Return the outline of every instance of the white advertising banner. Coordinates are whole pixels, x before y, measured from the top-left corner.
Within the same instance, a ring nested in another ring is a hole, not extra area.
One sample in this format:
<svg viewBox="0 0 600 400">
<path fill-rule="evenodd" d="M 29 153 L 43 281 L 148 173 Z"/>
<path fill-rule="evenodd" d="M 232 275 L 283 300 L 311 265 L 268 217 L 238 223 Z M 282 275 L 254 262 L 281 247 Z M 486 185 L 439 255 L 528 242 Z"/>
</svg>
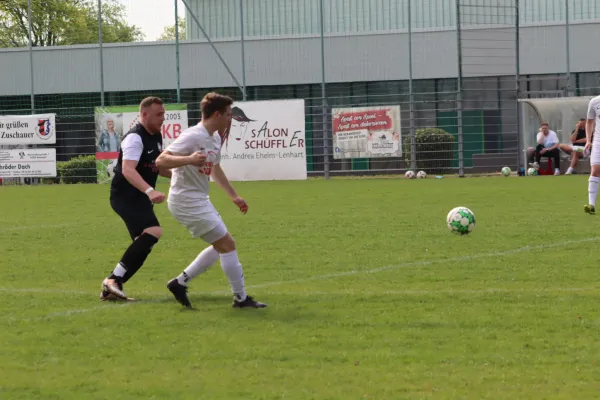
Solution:
<svg viewBox="0 0 600 400">
<path fill-rule="evenodd" d="M 0 150 L 0 178 L 40 177 L 56 177 L 57 173 L 56 166 L 56 150 L 52 148 L 44 149 L 28 149 Z"/>
<path fill-rule="evenodd" d="M 232 181 L 289 180 L 307 180 L 305 128 L 305 107 L 303 99 L 291 100 L 256 101 L 238 102 L 232 106 L 233 118 L 228 140 L 223 144 L 221 152 L 221 165 L 227 176 Z"/>
<path fill-rule="evenodd" d="M 334 149 L 334 159 L 392 157 L 402 157 L 400 106 L 373 106 L 371 107 L 333 108 L 332 115 L 333 145 Z"/>
<path fill-rule="evenodd" d="M 56 144 L 56 133 L 55 114 L 37 114 L 35 115 L 24 115 L 0 116 L 0 146 L 9 145 L 52 144 Z"/>
</svg>

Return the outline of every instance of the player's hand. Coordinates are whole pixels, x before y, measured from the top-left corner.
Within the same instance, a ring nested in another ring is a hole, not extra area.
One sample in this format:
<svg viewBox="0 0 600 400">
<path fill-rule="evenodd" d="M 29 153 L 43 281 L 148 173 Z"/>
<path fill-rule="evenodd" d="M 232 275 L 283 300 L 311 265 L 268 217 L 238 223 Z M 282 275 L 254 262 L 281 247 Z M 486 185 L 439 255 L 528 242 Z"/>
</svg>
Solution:
<svg viewBox="0 0 600 400">
<path fill-rule="evenodd" d="M 543 148 L 545 149 L 540 150 L 540 154 L 545 154 L 547 151 L 547 149 Z"/>
<path fill-rule="evenodd" d="M 206 160 L 207 156 L 201 152 L 193 152 L 188 158 L 188 164 L 200 167 L 203 166 Z"/>
<path fill-rule="evenodd" d="M 243 214 L 246 214 L 249 208 L 246 202 L 243 198 L 239 197 L 236 197 L 233 201 Z"/>
<path fill-rule="evenodd" d="M 589 154 L 590 150 L 591 150 L 592 142 L 590 141 L 586 141 L 586 143 L 584 149 L 584 153 Z"/>
<path fill-rule="evenodd" d="M 148 196 L 152 203 L 157 204 L 162 203 L 164 200 L 165 202 L 166 196 L 162 193 L 158 191 L 154 190 L 152 190 L 148 195 Z"/>
</svg>

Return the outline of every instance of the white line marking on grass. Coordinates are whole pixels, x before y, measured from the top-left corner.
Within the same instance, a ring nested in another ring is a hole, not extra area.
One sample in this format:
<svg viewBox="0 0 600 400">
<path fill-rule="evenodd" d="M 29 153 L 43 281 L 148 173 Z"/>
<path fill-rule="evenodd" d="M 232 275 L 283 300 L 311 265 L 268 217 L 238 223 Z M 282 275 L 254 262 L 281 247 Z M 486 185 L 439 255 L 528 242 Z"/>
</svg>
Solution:
<svg viewBox="0 0 600 400">
<path fill-rule="evenodd" d="M 66 290 L 54 289 L 32 288 L 0 288 L 0 292 L 17 293 L 31 293 L 54 294 L 75 294 L 88 295 L 92 293 L 89 291 L 80 291 Z"/>
<path fill-rule="evenodd" d="M 293 284 L 317 280 L 322 280 L 339 277 L 344 277 L 359 274 L 369 274 L 410 267 L 419 267 L 426 266 L 438 263 L 448 263 L 470 261 L 483 258 L 498 257 L 516 254 L 529 251 L 540 250 L 565 246 L 572 244 L 578 244 L 600 240 L 600 236 L 594 237 L 539 245 L 533 246 L 529 245 L 515 249 L 483 254 L 443 259 L 439 259 L 428 261 L 422 261 L 410 262 L 386 266 L 369 270 L 354 270 L 331 274 L 322 275 L 318 275 L 310 277 L 286 281 L 270 282 L 254 285 L 249 285 L 248 288 L 260 288 L 288 284 Z"/>
<path fill-rule="evenodd" d="M 337 277 L 344 277 L 359 274 L 368 274 L 404 268 L 425 266 L 444 262 L 448 263 L 470 261 L 485 258 L 512 255 L 524 252 L 553 248 L 596 241 L 600 239 L 600 235 L 595 237 L 545 244 L 533 246 L 529 245 L 514 249 L 476 255 L 426 261 L 411 262 L 398 264 L 367 270 L 353 270 L 332 274 L 320 275 L 292 280 L 271 282 L 246 286 L 249 288 L 261 288 L 273 286 L 298 283 L 319 280 L 324 280 Z M 35 289 L 37 288 L 26 289 L 0 288 L 0 292 L 11 292 L 54 293 L 77 294 L 88 294 L 88 292 L 78 292 L 55 290 Z M 108 304 L 102 306 L 85 309 L 67 310 L 49 314 L 41 318 L 49 318 L 61 316 L 67 316 L 89 312 L 110 307 Z M 190 294 L 210 294 L 215 295 L 228 294 L 231 292 L 225 291 L 215 291 L 211 292 L 202 292 L 194 293 L 190 292 Z M 403 293 L 408 294 L 419 294 L 419 291 L 398 291 L 399 294 Z M 469 293 L 469 291 L 454 291 L 450 290 L 449 293 Z M 148 292 L 139 294 L 154 295 L 160 295 L 164 293 L 150 293 Z M 587 289 L 573 288 L 564 290 L 578 291 Z M 145 303 L 156 302 L 152 300 L 141 300 L 140 303 Z M 135 302 L 130 302 L 120 305 L 122 306 L 137 303 Z M 548 291 L 540 288 L 539 292 Z M 423 295 L 431 292 L 423 291 Z M 470 293 L 480 293 L 478 291 L 474 291 Z M 305 292 L 310 295 L 315 293 Z M 498 289 L 498 291 L 502 291 L 506 289 Z M 521 291 L 516 288 L 515 291 Z M 480 291 L 482 294 L 486 291 Z"/>
<path fill-rule="evenodd" d="M 65 227 L 75 225 L 72 223 L 64 223 L 64 224 L 42 225 L 32 225 L 20 226 L 4 227 L 0 227 L 0 232 L 18 231 L 22 230 L 33 229 L 49 229 Z"/>
</svg>

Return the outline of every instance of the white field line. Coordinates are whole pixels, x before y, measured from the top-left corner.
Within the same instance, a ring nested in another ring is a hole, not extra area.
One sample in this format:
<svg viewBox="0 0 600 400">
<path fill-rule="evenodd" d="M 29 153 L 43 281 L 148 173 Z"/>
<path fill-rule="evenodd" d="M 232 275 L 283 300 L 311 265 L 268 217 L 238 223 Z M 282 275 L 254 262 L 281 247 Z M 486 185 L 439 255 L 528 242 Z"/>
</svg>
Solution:
<svg viewBox="0 0 600 400">
<path fill-rule="evenodd" d="M 360 274 L 369 274 L 411 267 L 420 267 L 440 263 L 449 263 L 469 261 L 485 258 L 506 256 L 531 251 L 555 248 L 600 240 L 600 235 L 595 237 L 551 243 L 533 246 L 529 245 L 514 249 L 476 255 L 426 261 L 420 261 L 397 264 L 368 270 L 353 270 L 330 274 L 320 275 L 292 280 L 270 282 L 247 286 L 248 289 L 262 288 L 281 285 L 295 284 L 304 282 L 322 280 L 339 277 L 345 277 Z M 492 289 L 465 291 L 449 290 L 445 293 L 473 293 L 516 292 L 580 291 L 585 291 L 585 288 L 568 288 L 542 289 Z M 0 288 L 0 292 L 17 293 L 53 293 L 76 294 L 91 294 L 91 292 L 51 290 L 32 288 Z M 69 310 L 48 314 L 44 318 L 73 315 L 111 307 L 107 304 L 106 306 L 101 306 L 84 309 Z M 443 293 L 443 291 L 398 291 L 388 292 L 388 294 L 420 294 Z M 206 294 L 219 295 L 231 293 L 227 291 L 214 291 L 212 292 L 188 292 L 192 294 Z M 148 292 L 139 294 L 154 295 L 169 295 L 165 288 L 165 292 L 160 293 Z M 316 295 L 321 292 L 300 292 L 295 294 Z M 135 302 L 129 302 L 122 305 L 135 304 Z M 141 303 L 153 302 L 149 300 Z M 276 295 L 280 292 L 271 292 Z"/>
<path fill-rule="evenodd" d="M 30 225 L 20 226 L 4 227 L 0 227 L 0 233 L 3 232 L 19 231 L 23 230 L 34 229 L 36 230 L 41 229 L 47 229 L 60 228 L 75 225 L 72 223 L 62 223 L 64 224 L 44 225 Z"/>
</svg>

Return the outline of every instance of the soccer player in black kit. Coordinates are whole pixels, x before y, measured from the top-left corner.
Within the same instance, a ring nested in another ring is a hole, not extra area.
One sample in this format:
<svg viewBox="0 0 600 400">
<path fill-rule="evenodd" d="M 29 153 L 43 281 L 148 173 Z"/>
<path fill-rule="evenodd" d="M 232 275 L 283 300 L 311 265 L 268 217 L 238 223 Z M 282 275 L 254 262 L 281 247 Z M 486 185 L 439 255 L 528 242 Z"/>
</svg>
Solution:
<svg viewBox="0 0 600 400">
<path fill-rule="evenodd" d="M 113 271 L 102 283 L 102 290 L 99 300 L 133 300 L 124 293 L 123 286 L 141 267 L 154 246 L 161 237 L 162 230 L 153 209 L 154 204 L 161 203 L 165 200 L 165 195 L 154 189 L 159 174 L 170 178 L 171 170 L 159 170 L 155 162 L 162 149 L 162 141 L 161 128 L 166 115 L 162 99 L 155 97 L 147 97 L 140 104 L 140 121 L 124 136 L 110 189 L 110 206 L 124 221 L 132 241 Z"/>
</svg>

